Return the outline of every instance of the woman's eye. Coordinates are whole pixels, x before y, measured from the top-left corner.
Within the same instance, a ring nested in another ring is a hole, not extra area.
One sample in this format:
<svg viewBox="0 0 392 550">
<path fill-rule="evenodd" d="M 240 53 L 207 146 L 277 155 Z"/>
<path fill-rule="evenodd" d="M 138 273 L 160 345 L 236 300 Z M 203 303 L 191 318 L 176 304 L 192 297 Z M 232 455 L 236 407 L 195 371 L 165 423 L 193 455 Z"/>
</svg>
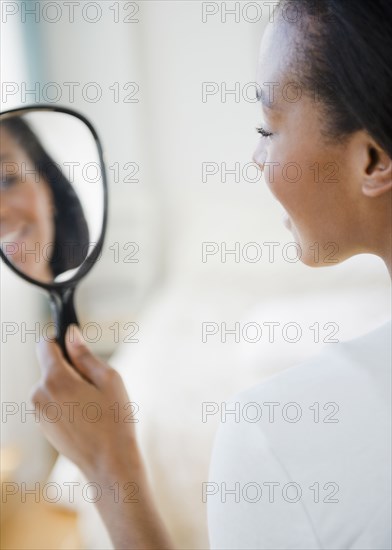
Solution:
<svg viewBox="0 0 392 550">
<path fill-rule="evenodd" d="M 15 176 L 5 176 L 0 179 L 0 189 L 6 189 L 13 186 L 14 185 L 18 182 L 18 178 Z"/>
<path fill-rule="evenodd" d="M 261 136 L 265 138 L 270 137 L 273 135 L 271 132 L 269 132 L 263 128 L 261 127 L 257 127 L 256 130 Z"/>
</svg>

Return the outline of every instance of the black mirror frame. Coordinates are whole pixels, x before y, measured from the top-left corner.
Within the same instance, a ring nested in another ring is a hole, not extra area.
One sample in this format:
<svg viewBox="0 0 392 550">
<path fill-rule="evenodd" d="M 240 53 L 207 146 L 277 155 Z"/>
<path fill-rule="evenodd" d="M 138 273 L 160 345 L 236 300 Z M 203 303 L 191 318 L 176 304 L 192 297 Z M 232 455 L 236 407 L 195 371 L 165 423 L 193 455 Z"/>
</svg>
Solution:
<svg viewBox="0 0 392 550">
<path fill-rule="evenodd" d="M 0 113 L 0 121 L 5 118 L 9 118 L 29 112 L 43 111 L 48 112 L 57 112 L 67 114 L 76 118 L 85 124 L 90 131 L 95 141 L 98 153 L 102 171 L 103 199 L 103 217 L 100 236 L 94 248 L 71 279 L 65 281 L 49 283 L 40 282 L 30 277 L 26 274 L 18 270 L 8 259 L 0 247 L 0 257 L 9 268 L 17 275 L 26 281 L 47 291 L 50 295 L 51 304 L 55 320 L 56 330 L 56 338 L 59 343 L 65 357 L 69 360 L 65 345 L 65 335 L 67 328 L 70 324 L 79 324 L 74 310 L 73 299 L 75 288 L 80 281 L 91 269 L 98 259 L 102 250 L 107 227 L 108 211 L 108 189 L 106 173 L 103 150 L 100 140 L 96 131 L 92 124 L 83 115 L 69 108 L 49 105 L 32 105 L 8 110 Z"/>
</svg>

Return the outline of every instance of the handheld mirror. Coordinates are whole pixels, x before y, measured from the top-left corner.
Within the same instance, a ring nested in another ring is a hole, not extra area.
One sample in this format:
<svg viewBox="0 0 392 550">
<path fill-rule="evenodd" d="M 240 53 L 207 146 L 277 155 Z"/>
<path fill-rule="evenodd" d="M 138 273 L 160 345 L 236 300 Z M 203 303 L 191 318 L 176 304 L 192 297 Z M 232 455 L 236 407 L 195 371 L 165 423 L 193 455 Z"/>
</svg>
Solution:
<svg viewBox="0 0 392 550">
<path fill-rule="evenodd" d="M 68 326 L 72 323 L 78 324 L 73 302 L 74 292 L 78 283 L 88 272 L 100 256 L 107 222 L 108 194 L 102 148 L 96 132 L 90 122 L 76 112 L 63 108 L 43 106 L 33 106 L 8 111 L 0 114 L 0 253 L 3 260 L 14 272 L 27 281 L 44 289 L 49 293 L 56 329 L 56 337 L 66 358 L 65 335 Z"/>
</svg>

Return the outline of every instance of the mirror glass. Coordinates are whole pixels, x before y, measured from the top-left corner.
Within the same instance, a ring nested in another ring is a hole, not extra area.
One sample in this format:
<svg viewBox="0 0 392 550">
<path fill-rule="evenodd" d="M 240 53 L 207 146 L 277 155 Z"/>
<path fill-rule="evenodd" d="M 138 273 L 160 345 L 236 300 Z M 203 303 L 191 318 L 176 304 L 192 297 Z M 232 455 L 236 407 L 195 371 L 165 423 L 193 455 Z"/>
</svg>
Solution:
<svg viewBox="0 0 392 550">
<path fill-rule="evenodd" d="M 40 283 L 48 284 L 72 280 L 93 250 L 102 233 L 104 210 L 104 184 L 99 152 L 95 139 L 88 126 L 81 119 L 67 113 L 52 111 L 29 110 L 2 114 L 0 120 L 0 244 L 2 252 L 15 269 Z"/>
</svg>

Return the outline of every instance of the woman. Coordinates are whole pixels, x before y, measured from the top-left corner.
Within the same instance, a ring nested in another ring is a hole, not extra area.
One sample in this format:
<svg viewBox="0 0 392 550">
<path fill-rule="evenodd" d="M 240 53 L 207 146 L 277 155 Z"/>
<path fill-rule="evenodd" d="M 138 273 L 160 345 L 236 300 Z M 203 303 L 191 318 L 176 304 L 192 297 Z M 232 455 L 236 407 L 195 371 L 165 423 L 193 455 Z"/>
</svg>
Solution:
<svg viewBox="0 0 392 550">
<path fill-rule="evenodd" d="M 10 261 L 23 273 L 41 282 L 51 283 L 56 277 L 80 266 L 88 253 L 89 239 L 89 231 L 80 201 L 71 184 L 43 147 L 39 139 L 26 121 L 20 115 L 4 119 L 0 125 L 1 149 L 2 157 L 0 195 L 1 199 L 0 216 L 0 237 L 5 253 Z"/>
<path fill-rule="evenodd" d="M 303 251 L 302 260 L 309 265 L 327 265 L 331 242 L 340 262 L 359 253 L 373 253 L 382 258 L 391 272 L 392 114 L 390 104 L 391 72 L 388 54 L 392 46 L 389 28 L 392 17 L 390 0 L 360 1 L 340 0 L 296 1 L 282 0 L 276 10 L 274 19 L 263 36 L 258 70 L 263 126 L 254 159 L 264 173 L 268 186 L 287 211 L 286 222 Z M 335 346 L 320 357 L 270 378 L 267 382 L 236 397 L 239 404 L 260 403 L 293 403 L 304 416 L 303 422 L 286 421 L 221 423 L 211 463 L 210 480 L 203 488 L 203 497 L 208 502 L 210 539 L 212 548 L 308 548 L 390 548 L 389 527 L 389 461 L 390 363 L 390 324 L 365 337 Z M 44 376 L 32 395 L 37 408 L 51 401 L 59 402 L 98 403 L 104 414 L 94 425 L 85 421 L 78 406 L 71 421 L 66 410 L 58 423 L 42 422 L 46 435 L 55 447 L 78 465 L 89 481 L 99 482 L 104 494 L 97 504 L 116 548 L 173 548 L 153 500 L 132 424 L 127 422 L 129 398 L 118 373 L 92 355 L 80 338 L 68 339 L 68 349 L 75 368 L 66 363 L 56 344 L 43 342 L 38 349 Z M 302 176 L 295 184 L 284 179 L 288 163 L 295 163 Z M 119 417 L 114 419 L 112 403 L 118 402 Z"/>
</svg>

